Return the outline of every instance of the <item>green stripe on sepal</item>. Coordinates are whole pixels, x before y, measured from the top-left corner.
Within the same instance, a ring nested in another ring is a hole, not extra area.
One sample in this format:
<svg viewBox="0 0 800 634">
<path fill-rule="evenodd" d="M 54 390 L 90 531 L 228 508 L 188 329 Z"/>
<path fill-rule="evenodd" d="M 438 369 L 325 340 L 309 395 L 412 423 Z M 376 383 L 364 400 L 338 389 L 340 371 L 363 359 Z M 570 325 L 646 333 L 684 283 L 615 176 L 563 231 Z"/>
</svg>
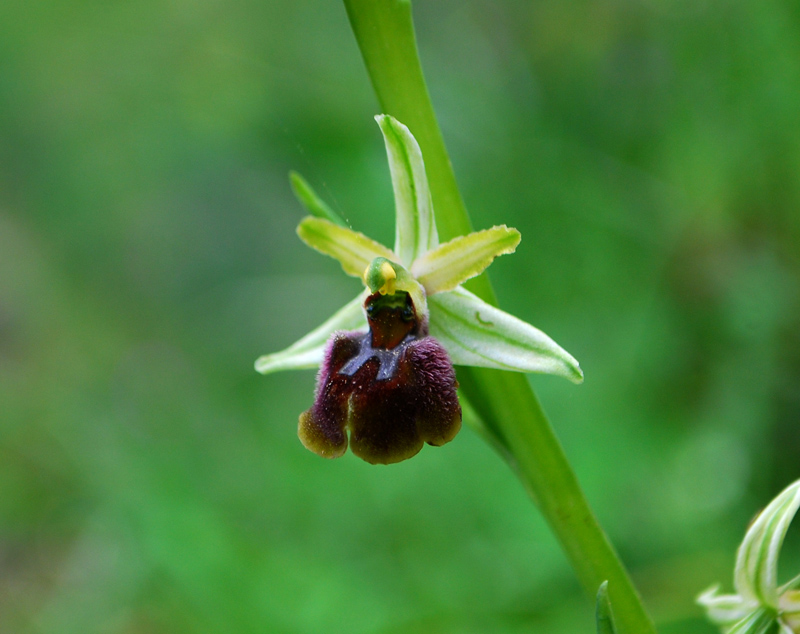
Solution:
<svg viewBox="0 0 800 634">
<path fill-rule="evenodd" d="M 583 374 L 576 360 L 544 333 L 527 323 L 503 311 L 488 304 L 459 286 L 456 290 L 437 294 L 428 298 L 431 314 L 431 334 L 445 346 L 454 364 L 484 367 L 523 372 L 546 373 L 564 377 L 576 383 L 582 382 Z"/>
<path fill-rule="evenodd" d="M 728 629 L 725 630 L 726 634 L 770 634 L 774 631 L 774 627 L 776 622 L 776 616 L 774 612 L 767 608 L 761 607 L 747 615 Z"/>
<path fill-rule="evenodd" d="M 755 599 L 761 604 L 771 608 L 776 608 L 778 599 L 777 576 L 777 561 L 786 532 L 800 505 L 800 480 L 788 487 L 773 500 L 759 515 L 748 530 L 738 551 L 734 576 L 734 584 L 737 591 L 744 599 Z"/>
<path fill-rule="evenodd" d="M 429 295 L 453 289 L 460 284 L 484 271 L 496 257 L 514 252 L 521 239 L 520 233 L 515 229 L 502 225 L 485 230 L 458 237 L 423 255 L 413 262 L 412 272 L 426 290 Z"/>
<path fill-rule="evenodd" d="M 255 363 L 255 369 L 263 374 L 292 369 L 305 369 L 318 367 L 322 361 L 325 346 L 332 333 L 339 330 L 367 330 L 367 323 L 363 308 L 365 293 L 361 292 L 357 297 L 342 308 L 321 325 L 288 348 L 279 352 L 262 356 Z"/>
<path fill-rule="evenodd" d="M 298 172 L 292 171 L 289 174 L 291 187 L 296 197 L 307 210 L 314 216 L 326 219 L 340 226 L 345 227 L 347 226 L 343 219 L 326 204 L 316 193 L 305 179 Z"/>
<path fill-rule="evenodd" d="M 383 134 L 388 157 L 396 205 L 395 250 L 401 264 L 407 267 L 417 258 L 438 246 L 438 237 L 428 182 L 421 151 L 417 142 L 407 127 L 388 115 L 378 115 L 375 117 Z"/>
<path fill-rule="evenodd" d="M 596 614 L 597 634 L 616 634 L 616 628 L 614 622 L 608 591 L 608 581 L 606 580 L 599 587 L 596 600 Z"/>
<path fill-rule="evenodd" d="M 388 248 L 360 233 L 318 217 L 308 216 L 298 224 L 297 235 L 309 246 L 339 261 L 344 271 L 349 275 L 361 278 L 366 268 L 375 257 L 384 257 L 391 260 L 398 258 Z"/>
</svg>

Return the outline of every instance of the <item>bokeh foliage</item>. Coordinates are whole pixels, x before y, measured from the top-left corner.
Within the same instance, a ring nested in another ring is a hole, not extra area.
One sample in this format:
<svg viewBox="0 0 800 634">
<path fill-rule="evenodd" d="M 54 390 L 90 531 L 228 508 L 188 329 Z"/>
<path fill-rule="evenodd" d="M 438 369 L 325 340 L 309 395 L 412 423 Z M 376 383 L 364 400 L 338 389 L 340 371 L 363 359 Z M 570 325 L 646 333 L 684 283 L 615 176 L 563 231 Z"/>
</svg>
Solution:
<svg viewBox="0 0 800 634">
<path fill-rule="evenodd" d="M 296 168 L 356 228 L 388 243 L 392 232 L 391 189 L 370 88 L 341 5 L 334 2 L 66 2 L 9 0 L 0 4 L 0 632 L 68 633 L 347 632 L 591 632 L 593 605 L 582 597 L 553 538 L 506 466 L 467 428 L 454 443 L 389 468 L 374 468 L 350 456 L 329 463 L 304 450 L 296 437 L 296 415 L 310 404 L 314 372 L 258 377 L 251 368 L 257 355 L 288 345 L 355 294 L 358 286 L 293 236 L 302 211 L 291 195 L 287 172 Z M 492 265 L 501 306 L 541 327 L 578 357 L 587 376 L 580 388 L 546 377 L 531 377 L 598 514 L 633 572 L 663 632 L 712 632 L 692 603 L 695 593 L 729 577 L 736 547 L 752 514 L 800 473 L 800 9 L 788 0 L 688 2 L 417 0 L 415 7 L 422 60 L 462 189 L 477 229 L 506 222 L 524 235 L 517 253 Z M 785 575 L 800 569 L 790 530 Z"/>
</svg>

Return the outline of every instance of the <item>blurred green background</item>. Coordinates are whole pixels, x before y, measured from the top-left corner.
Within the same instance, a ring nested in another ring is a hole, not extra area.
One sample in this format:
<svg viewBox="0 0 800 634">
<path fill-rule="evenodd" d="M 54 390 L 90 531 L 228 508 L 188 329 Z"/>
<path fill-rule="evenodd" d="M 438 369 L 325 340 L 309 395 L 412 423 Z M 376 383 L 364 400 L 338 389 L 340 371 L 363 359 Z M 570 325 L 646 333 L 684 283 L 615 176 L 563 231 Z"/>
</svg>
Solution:
<svg viewBox="0 0 800 634">
<path fill-rule="evenodd" d="M 388 243 L 392 235 L 392 193 L 373 96 L 341 3 L 320 0 L 241 2 L 6 0 L 0 4 L 0 633 L 444 633 L 593 632 L 592 613 L 553 537 L 506 465 L 467 427 L 452 444 L 391 467 L 373 467 L 351 456 L 328 462 L 303 449 L 296 437 L 296 416 L 312 402 L 314 371 L 259 377 L 251 366 L 258 355 L 287 346 L 356 294 L 359 283 L 342 275 L 337 265 L 301 245 L 293 230 L 304 211 L 291 195 L 286 174 L 296 168 L 357 229 Z M 664 633 L 711 633 L 692 597 L 716 581 L 730 589 L 734 552 L 752 515 L 800 472 L 800 4 L 790 0 L 535 0 L 420 0 L 414 5 L 422 60 L 460 184 L 477 229 L 506 222 L 524 235 L 517 253 L 495 262 L 491 272 L 503 307 L 542 328 L 580 360 L 587 378 L 580 388 L 551 377 L 531 377 L 599 516 L 631 570 Z M 800 571 L 800 530 L 792 529 L 784 556 L 783 577 Z"/>
</svg>

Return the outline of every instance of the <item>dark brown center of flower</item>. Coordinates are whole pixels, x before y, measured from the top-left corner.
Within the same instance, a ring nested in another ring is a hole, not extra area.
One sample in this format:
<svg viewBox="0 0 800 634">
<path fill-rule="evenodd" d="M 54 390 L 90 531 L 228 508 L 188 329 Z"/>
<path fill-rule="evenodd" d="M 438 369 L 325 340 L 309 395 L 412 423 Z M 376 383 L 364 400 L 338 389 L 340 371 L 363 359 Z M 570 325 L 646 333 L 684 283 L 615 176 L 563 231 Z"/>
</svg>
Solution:
<svg viewBox="0 0 800 634">
<path fill-rule="evenodd" d="M 360 348 L 357 354 L 344 364 L 338 374 L 352 376 L 366 363 L 372 359 L 377 359 L 379 366 L 375 380 L 388 380 L 395 375 L 400 357 L 406 345 L 417 338 L 420 329 L 414 306 L 408 294 L 402 291 L 389 295 L 383 295 L 376 293 L 367 298 L 365 305 L 370 331 L 360 338 Z"/>
<path fill-rule="evenodd" d="M 418 323 L 414 309 L 408 294 L 403 292 L 399 292 L 392 295 L 373 294 L 367 299 L 365 306 L 372 339 L 372 348 L 381 348 L 391 350 L 400 344 L 408 334 L 417 329 Z"/>
</svg>

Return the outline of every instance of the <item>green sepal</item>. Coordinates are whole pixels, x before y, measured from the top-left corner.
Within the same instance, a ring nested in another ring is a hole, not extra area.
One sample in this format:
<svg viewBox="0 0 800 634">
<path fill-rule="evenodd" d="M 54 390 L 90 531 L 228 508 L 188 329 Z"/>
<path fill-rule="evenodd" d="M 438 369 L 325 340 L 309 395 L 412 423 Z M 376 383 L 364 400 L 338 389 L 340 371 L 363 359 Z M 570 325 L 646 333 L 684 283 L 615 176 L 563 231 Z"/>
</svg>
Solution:
<svg viewBox="0 0 800 634">
<path fill-rule="evenodd" d="M 391 260 L 397 258 L 388 248 L 360 233 L 333 223 L 325 219 L 307 215 L 298 225 L 297 234 L 308 246 L 339 261 L 345 273 L 358 278 L 362 277 L 366 268 L 375 257 L 384 257 Z"/>
<path fill-rule="evenodd" d="M 324 202 L 316 193 L 305 179 L 298 173 L 294 171 L 289 171 L 290 183 L 293 191 L 296 197 L 307 210 L 314 216 L 326 219 L 340 226 L 345 227 L 347 226 L 343 219 Z"/>
<path fill-rule="evenodd" d="M 731 595 L 718 594 L 718 587 L 711 588 L 698 597 L 697 602 L 705 608 L 709 620 L 720 626 L 726 634 L 764 634 L 774 631 L 776 622 L 781 634 L 790 634 L 800 629 L 800 592 L 796 591 L 800 584 L 800 575 L 779 587 L 777 583 L 778 558 L 789 525 L 800 507 L 800 479 L 782 491 L 756 518 L 750 525 L 738 550 L 734 575 L 734 584 L 737 594 Z"/>
<path fill-rule="evenodd" d="M 599 587 L 596 600 L 596 614 L 597 634 L 616 634 L 616 630 L 608 592 L 608 581 L 606 580 Z"/>
<path fill-rule="evenodd" d="M 775 612 L 765 607 L 760 607 L 747 615 L 737 622 L 730 628 L 725 630 L 727 634 L 773 634 L 776 619 Z"/>
<path fill-rule="evenodd" d="M 800 480 L 788 487 L 773 500 L 759 515 L 749 528 L 738 551 L 734 575 L 734 584 L 737 591 L 744 599 L 756 599 L 759 604 L 776 609 L 778 599 L 777 576 L 777 561 L 786 532 L 800 505 Z"/>
<path fill-rule="evenodd" d="M 438 236 L 427 177 L 421 151 L 417 142 L 407 127 L 388 115 L 378 115 L 375 117 L 383 134 L 388 157 L 394 193 L 396 210 L 395 241 L 394 249 L 401 264 L 408 267 L 417 258 L 438 246 Z"/>
<path fill-rule="evenodd" d="M 361 292 L 357 297 L 342 308 L 321 325 L 286 349 L 279 352 L 262 356 L 255 362 L 255 369 L 262 374 L 266 374 L 283 370 L 316 368 L 322 362 L 325 346 L 332 333 L 339 330 L 366 330 L 368 326 L 363 308 L 365 293 Z"/>
<path fill-rule="evenodd" d="M 431 321 L 431 334 L 445 346 L 454 364 L 524 372 L 546 373 L 564 377 L 576 383 L 582 382 L 583 374 L 576 360 L 544 333 L 527 323 L 489 304 L 459 286 L 455 290 L 433 295 L 427 299 L 434 315 Z"/>
<path fill-rule="evenodd" d="M 503 225 L 458 237 L 443 244 L 414 261 L 411 271 L 424 287 L 429 295 L 453 289 L 467 280 L 480 274 L 489 266 L 496 257 L 514 252 L 521 239 L 520 233 L 515 229 Z"/>
<path fill-rule="evenodd" d="M 755 604 L 751 601 L 745 601 L 741 596 L 732 594 L 718 594 L 719 586 L 715 585 L 704 592 L 697 599 L 697 603 L 705 609 L 707 618 L 716 625 L 724 627 L 729 627 L 741 620 L 755 609 Z"/>
</svg>

